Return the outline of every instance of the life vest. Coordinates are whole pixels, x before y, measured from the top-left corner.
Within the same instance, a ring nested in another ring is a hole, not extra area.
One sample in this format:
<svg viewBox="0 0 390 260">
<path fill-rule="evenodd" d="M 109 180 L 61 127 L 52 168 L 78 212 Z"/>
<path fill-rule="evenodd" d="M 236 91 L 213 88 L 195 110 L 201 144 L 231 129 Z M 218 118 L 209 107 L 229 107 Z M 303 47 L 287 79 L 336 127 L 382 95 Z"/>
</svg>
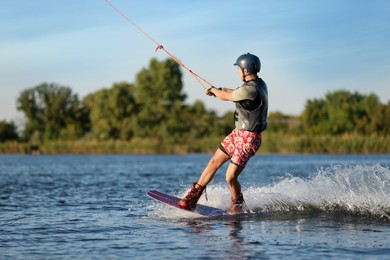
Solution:
<svg viewBox="0 0 390 260">
<path fill-rule="evenodd" d="M 247 130 L 253 132 L 259 133 L 263 131 L 267 128 L 268 99 L 268 92 L 266 83 L 260 78 L 256 78 L 258 79 L 250 81 L 244 83 L 241 87 L 249 85 L 255 86 L 257 91 L 257 95 L 255 99 L 251 100 L 247 100 L 235 101 L 236 109 L 234 117 L 235 121 L 235 125 L 236 129 L 241 130 Z"/>
</svg>

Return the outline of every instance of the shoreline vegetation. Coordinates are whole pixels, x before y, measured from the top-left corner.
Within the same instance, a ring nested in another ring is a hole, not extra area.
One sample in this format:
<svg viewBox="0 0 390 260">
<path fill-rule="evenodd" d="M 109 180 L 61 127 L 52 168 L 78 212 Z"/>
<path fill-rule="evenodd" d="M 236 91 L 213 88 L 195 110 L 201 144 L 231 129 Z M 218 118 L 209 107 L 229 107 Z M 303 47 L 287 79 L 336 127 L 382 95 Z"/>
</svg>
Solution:
<svg viewBox="0 0 390 260">
<path fill-rule="evenodd" d="M 182 74 L 179 65 L 171 59 L 161 61 L 152 58 L 148 68 L 142 68 L 136 76 L 134 83 L 126 82 L 113 83 L 111 87 L 99 89 L 81 99 L 68 87 L 53 83 L 44 83 L 22 90 L 16 101 L 17 109 L 24 114 L 24 118 L 18 126 L 14 122 L 0 121 L 0 154 L 161 154 L 212 153 L 216 150 L 223 138 L 231 132 L 234 126 L 234 112 L 230 111 L 220 116 L 216 111 L 209 110 L 200 99 L 191 104 L 186 102 L 187 95 L 183 90 Z M 308 99 L 301 115 L 290 115 L 275 111 L 268 113 L 268 128 L 263 134 L 263 143 L 258 153 L 333 153 L 337 154 L 356 153 L 390 153 L 390 101 L 383 103 L 375 93 L 364 94 L 342 90 L 336 90 L 325 94 L 323 98 Z M 271 82 L 269 88 L 271 94 L 274 87 Z"/>
<path fill-rule="evenodd" d="M 60 140 L 46 142 L 38 147 L 25 143 L 14 141 L 0 142 L 0 154 L 96 154 L 176 154 L 199 153 L 213 153 L 217 148 L 224 136 L 213 136 L 196 140 L 190 143 L 176 144 L 164 144 L 164 142 L 156 139 L 134 138 L 130 141 L 112 140 L 101 141 L 91 140 L 59 141 Z M 263 142 L 258 153 L 288 153 L 319 154 L 323 153 L 340 154 L 349 154 L 390 153 L 390 138 L 383 136 L 363 136 L 347 134 L 339 136 L 321 135 L 312 136 L 277 134 L 264 132 L 263 137 Z"/>
</svg>

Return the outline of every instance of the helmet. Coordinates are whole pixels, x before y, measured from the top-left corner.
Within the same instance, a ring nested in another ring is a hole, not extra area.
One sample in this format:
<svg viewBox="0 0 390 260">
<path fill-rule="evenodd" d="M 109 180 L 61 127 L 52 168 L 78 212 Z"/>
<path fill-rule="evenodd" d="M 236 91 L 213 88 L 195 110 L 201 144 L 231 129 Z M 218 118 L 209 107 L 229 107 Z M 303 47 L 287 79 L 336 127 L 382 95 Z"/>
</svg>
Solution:
<svg viewBox="0 0 390 260">
<path fill-rule="evenodd" d="M 260 59 L 256 56 L 252 54 L 248 53 L 246 54 L 244 54 L 238 57 L 236 63 L 233 65 L 236 65 L 240 67 L 241 69 L 245 69 L 244 68 L 248 70 L 248 73 L 255 74 L 256 74 L 261 71 L 260 70 L 261 66 Z"/>
</svg>

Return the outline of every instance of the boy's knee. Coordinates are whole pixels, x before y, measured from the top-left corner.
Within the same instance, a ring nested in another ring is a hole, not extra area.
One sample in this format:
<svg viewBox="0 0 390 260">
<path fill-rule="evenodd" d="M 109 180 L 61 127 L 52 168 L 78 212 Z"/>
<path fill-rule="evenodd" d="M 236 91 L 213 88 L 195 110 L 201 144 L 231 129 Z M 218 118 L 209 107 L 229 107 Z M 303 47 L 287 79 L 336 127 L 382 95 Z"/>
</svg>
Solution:
<svg viewBox="0 0 390 260">
<path fill-rule="evenodd" d="M 217 160 L 213 157 L 213 158 L 210 159 L 208 165 L 210 167 L 214 169 L 218 169 L 220 166 Z"/>
<path fill-rule="evenodd" d="M 227 183 L 231 183 L 237 180 L 237 176 L 236 176 L 232 173 L 231 172 L 227 172 L 225 176 L 225 178 Z"/>
<path fill-rule="evenodd" d="M 229 158 L 225 158 L 222 156 L 223 157 L 215 155 L 209 160 L 208 166 L 213 168 L 216 169 L 220 168 L 228 159 Z"/>
</svg>

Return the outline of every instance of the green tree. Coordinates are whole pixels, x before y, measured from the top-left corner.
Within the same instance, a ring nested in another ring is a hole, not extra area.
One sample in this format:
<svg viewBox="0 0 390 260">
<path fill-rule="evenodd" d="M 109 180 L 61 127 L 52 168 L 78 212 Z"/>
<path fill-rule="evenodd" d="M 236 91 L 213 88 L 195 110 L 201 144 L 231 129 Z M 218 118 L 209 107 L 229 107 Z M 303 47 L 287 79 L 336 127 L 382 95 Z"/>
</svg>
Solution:
<svg viewBox="0 0 390 260">
<path fill-rule="evenodd" d="M 0 122 L 0 142 L 8 141 L 13 140 L 18 140 L 18 135 L 16 127 L 14 123 L 13 122 L 1 121 Z"/>
<path fill-rule="evenodd" d="M 183 108 L 183 103 L 186 97 L 183 92 L 182 76 L 179 65 L 171 59 L 159 62 L 157 59 L 152 59 L 148 68 L 143 69 L 136 75 L 135 91 L 136 99 L 140 109 L 138 115 L 138 120 L 139 130 L 136 134 L 143 137 L 148 136 L 155 136 L 162 140 L 178 131 L 182 131 L 180 125 L 181 111 Z"/>
<path fill-rule="evenodd" d="M 188 142 L 192 142 L 196 139 L 216 134 L 214 130 L 218 124 L 217 118 L 214 112 L 207 111 L 205 106 L 202 102 L 198 100 L 192 105 L 187 105 L 181 110 L 180 117 L 176 124 L 180 125 L 182 139 Z"/>
<path fill-rule="evenodd" d="M 188 129 L 188 134 L 193 138 L 201 138 L 206 136 L 215 134 L 213 127 L 216 123 L 216 118 L 215 113 L 208 112 L 203 102 L 197 100 L 193 105 L 189 107 L 188 113 L 187 120 L 190 126 Z"/>
<path fill-rule="evenodd" d="M 232 111 L 228 111 L 230 112 L 227 112 L 220 118 L 218 128 L 219 130 L 215 132 L 219 135 L 221 135 L 225 136 L 231 132 L 234 128 L 234 112 Z"/>
<path fill-rule="evenodd" d="M 390 101 L 388 101 L 387 105 L 384 106 L 383 111 L 383 126 L 381 130 L 381 133 L 385 135 L 385 136 L 389 136 L 390 134 Z"/>
<path fill-rule="evenodd" d="M 328 122 L 326 121 L 328 117 L 328 112 L 326 108 L 326 102 L 323 100 L 317 99 L 313 99 L 315 100 L 307 100 L 306 105 L 301 117 L 302 121 L 302 126 L 305 133 L 314 134 L 323 133 L 321 132 L 326 131 L 327 126 L 326 126 Z"/>
<path fill-rule="evenodd" d="M 24 112 L 27 121 L 24 134 L 28 140 L 34 132 L 43 133 L 43 140 L 51 140 L 58 139 L 62 133 L 69 133 L 69 129 L 66 130 L 70 123 L 76 125 L 73 127 L 69 127 L 74 129 L 74 137 L 78 137 L 82 134 L 84 127 L 79 125 L 85 124 L 83 114 L 81 105 L 78 99 L 77 95 L 73 94 L 70 88 L 51 83 L 44 83 L 35 87 L 24 90 L 17 99 L 17 109 Z M 77 131 L 76 128 L 82 129 Z"/>
<path fill-rule="evenodd" d="M 65 117 L 65 127 L 61 128 L 59 137 L 64 140 L 75 140 L 81 137 L 90 130 L 90 126 L 89 111 L 86 107 L 85 108 L 81 102 L 76 95 L 70 102 L 69 107 L 68 116 Z"/>
<path fill-rule="evenodd" d="M 374 94 L 372 94 L 363 97 L 361 102 L 360 107 L 356 113 L 356 132 L 363 134 L 383 133 L 383 131 L 385 124 L 384 118 L 386 117 L 385 112 L 385 106 L 381 104 L 378 97 Z"/>
<path fill-rule="evenodd" d="M 320 134 L 332 134 L 334 135 L 346 133 L 369 134 L 386 134 L 386 128 L 388 123 L 386 121 L 386 107 L 380 103 L 379 99 L 375 94 L 363 95 L 356 92 L 352 93 L 344 90 L 339 90 L 325 94 L 325 99 L 316 99 L 307 101 L 302 117 L 302 125 L 305 133 Z"/>
<path fill-rule="evenodd" d="M 355 132 L 356 126 L 356 119 L 363 116 L 364 112 L 361 106 L 364 97 L 358 93 L 352 93 L 342 90 L 337 91 L 326 94 L 326 98 L 328 115 L 327 119 L 328 123 L 327 125 L 328 129 L 326 129 L 329 133 L 334 134 L 350 133 Z"/>
<path fill-rule="evenodd" d="M 124 82 L 114 83 L 110 89 L 102 89 L 93 94 L 91 94 L 84 99 L 83 104 L 90 111 L 91 130 L 95 138 L 102 139 L 102 140 L 109 139 L 117 139 L 126 140 L 130 139 L 133 135 L 136 127 L 135 122 L 135 118 L 137 111 L 137 106 L 134 95 L 134 85 Z"/>
<path fill-rule="evenodd" d="M 300 130 L 300 122 L 298 117 L 289 115 L 286 115 L 280 112 L 270 112 L 268 116 L 268 130 L 274 133 L 298 133 Z"/>
</svg>

